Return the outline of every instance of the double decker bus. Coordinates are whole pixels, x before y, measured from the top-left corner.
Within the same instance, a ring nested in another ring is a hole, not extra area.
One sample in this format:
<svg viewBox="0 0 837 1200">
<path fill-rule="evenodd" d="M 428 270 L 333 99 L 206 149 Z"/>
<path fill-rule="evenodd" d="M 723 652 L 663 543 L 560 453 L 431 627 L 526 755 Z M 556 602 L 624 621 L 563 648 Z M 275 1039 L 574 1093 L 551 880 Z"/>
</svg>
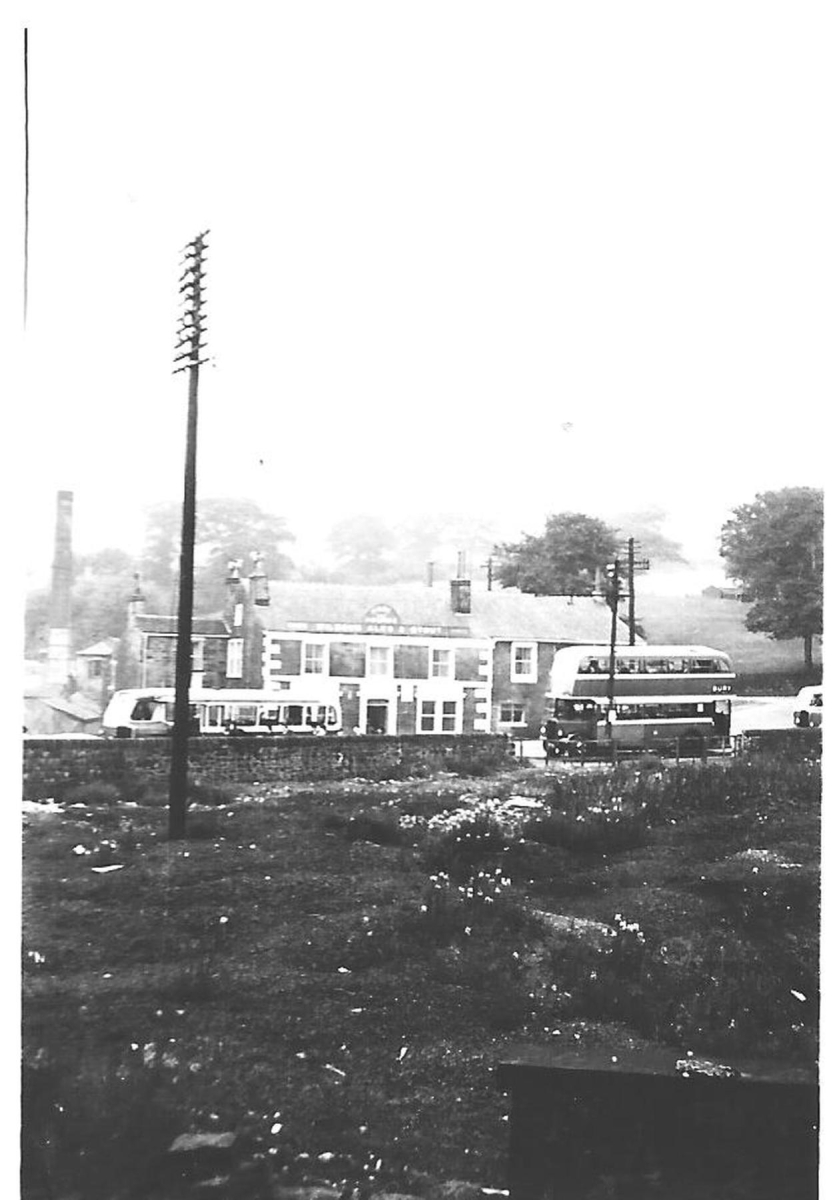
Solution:
<svg viewBox="0 0 837 1200">
<path fill-rule="evenodd" d="M 190 689 L 189 704 L 193 732 L 205 735 L 262 735 L 339 733 L 343 718 L 337 700 L 307 695 L 301 698 L 290 694 L 247 689 Z M 105 737 L 133 738 L 171 734 L 173 728 L 175 688 L 153 689 L 127 689 L 115 692 L 103 714 L 102 733 Z"/>
<path fill-rule="evenodd" d="M 610 749 L 677 751 L 687 755 L 702 753 L 709 746 L 728 745 L 735 678 L 728 654 L 705 646 L 683 645 L 615 646 L 612 661 L 609 646 L 590 646 L 559 648 L 554 657 L 541 738 L 547 757 L 596 755 Z"/>
</svg>

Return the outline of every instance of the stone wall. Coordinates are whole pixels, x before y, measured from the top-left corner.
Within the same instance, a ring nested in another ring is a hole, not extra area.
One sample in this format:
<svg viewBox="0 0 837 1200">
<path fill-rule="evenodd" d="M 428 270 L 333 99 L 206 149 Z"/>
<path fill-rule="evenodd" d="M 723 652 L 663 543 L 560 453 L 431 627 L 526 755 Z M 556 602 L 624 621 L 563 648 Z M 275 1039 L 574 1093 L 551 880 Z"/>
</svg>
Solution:
<svg viewBox="0 0 837 1200">
<path fill-rule="evenodd" d="M 790 758 L 807 757 L 820 757 L 822 752 L 822 731 L 821 727 L 803 729 L 794 727 L 782 729 L 746 730 L 736 736 L 735 743 L 736 750 L 740 753 L 758 752 L 777 754 Z"/>
<path fill-rule="evenodd" d="M 348 737 L 203 737 L 190 740 L 190 778 L 203 783 L 241 783 L 362 777 L 374 779 L 396 778 L 454 769 L 479 773 L 504 765 L 512 750 L 507 738 L 494 735 L 414 735 L 399 737 L 364 736 Z M 127 778 L 166 781 L 169 774 L 171 740 L 167 738 L 125 739 L 56 739 L 28 737 L 24 743 L 23 782 L 25 799 L 61 798 L 68 789 L 95 780 L 115 783 Z"/>
</svg>

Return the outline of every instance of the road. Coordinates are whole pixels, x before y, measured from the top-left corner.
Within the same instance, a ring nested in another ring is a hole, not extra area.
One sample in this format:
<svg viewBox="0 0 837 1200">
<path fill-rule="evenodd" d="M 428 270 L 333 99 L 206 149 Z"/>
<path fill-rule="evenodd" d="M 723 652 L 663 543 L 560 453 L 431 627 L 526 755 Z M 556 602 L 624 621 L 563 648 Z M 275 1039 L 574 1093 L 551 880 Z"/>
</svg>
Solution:
<svg viewBox="0 0 837 1200">
<path fill-rule="evenodd" d="M 733 736 L 746 730 L 791 728 L 793 724 L 792 714 L 795 700 L 794 696 L 770 697 L 747 697 L 737 698 L 733 703 L 731 726 L 731 732 Z M 529 759 L 544 759 L 544 752 L 540 742 L 536 740 L 515 742 L 517 756 Z"/>
<path fill-rule="evenodd" d="M 751 729 L 771 729 L 790 728 L 793 724 L 792 714 L 795 700 L 794 696 L 772 697 L 747 697 L 739 697 L 733 703 L 731 729 L 733 735 Z"/>
</svg>

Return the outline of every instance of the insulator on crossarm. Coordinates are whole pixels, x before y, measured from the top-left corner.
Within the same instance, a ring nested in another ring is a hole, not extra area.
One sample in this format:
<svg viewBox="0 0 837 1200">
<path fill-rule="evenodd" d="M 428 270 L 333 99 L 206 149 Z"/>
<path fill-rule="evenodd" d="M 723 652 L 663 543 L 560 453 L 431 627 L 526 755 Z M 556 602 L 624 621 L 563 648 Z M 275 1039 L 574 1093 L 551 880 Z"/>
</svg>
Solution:
<svg viewBox="0 0 837 1200">
<path fill-rule="evenodd" d="M 180 354 L 176 355 L 173 361 L 177 362 L 186 359 L 195 357 L 199 352 L 201 350 L 206 347 L 207 343 L 203 342 L 196 345 Z"/>
</svg>

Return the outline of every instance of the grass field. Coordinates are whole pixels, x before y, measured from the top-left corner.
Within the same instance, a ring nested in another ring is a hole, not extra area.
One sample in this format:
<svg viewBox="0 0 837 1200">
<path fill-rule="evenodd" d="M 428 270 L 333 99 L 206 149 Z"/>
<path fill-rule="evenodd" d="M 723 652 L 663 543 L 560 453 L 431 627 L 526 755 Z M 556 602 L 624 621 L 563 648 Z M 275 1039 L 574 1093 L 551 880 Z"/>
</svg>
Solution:
<svg viewBox="0 0 837 1200">
<path fill-rule="evenodd" d="M 748 632 L 744 623 L 749 606 L 739 602 L 695 595 L 678 596 L 646 595 L 638 597 L 636 603 L 637 618 L 648 640 L 659 643 L 690 643 L 706 645 L 729 652 L 739 679 L 740 694 L 795 694 L 803 685 L 822 681 L 821 644 L 817 642 L 814 649 L 815 667 L 813 673 L 805 671 L 802 640 L 777 641 L 764 634 Z"/>
<path fill-rule="evenodd" d="M 432 1195 L 431 1186 L 454 1178 L 504 1188 L 509 1109 L 494 1080 L 494 1064 L 512 1042 L 612 1049 L 652 1041 L 712 1055 L 761 1055 L 810 1064 L 816 1059 L 819 763 L 784 757 L 697 764 L 514 770 L 495 778 L 297 786 L 261 785 L 190 814 L 188 842 L 166 843 L 164 810 L 154 804 L 125 806 L 100 788 L 61 812 L 27 812 L 24 839 L 24 1197 L 172 1198 L 164 1183 L 165 1149 L 181 1132 L 233 1131 L 250 1147 L 253 1172 L 222 1193 L 260 1200 L 298 1183 Z"/>
</svg>

